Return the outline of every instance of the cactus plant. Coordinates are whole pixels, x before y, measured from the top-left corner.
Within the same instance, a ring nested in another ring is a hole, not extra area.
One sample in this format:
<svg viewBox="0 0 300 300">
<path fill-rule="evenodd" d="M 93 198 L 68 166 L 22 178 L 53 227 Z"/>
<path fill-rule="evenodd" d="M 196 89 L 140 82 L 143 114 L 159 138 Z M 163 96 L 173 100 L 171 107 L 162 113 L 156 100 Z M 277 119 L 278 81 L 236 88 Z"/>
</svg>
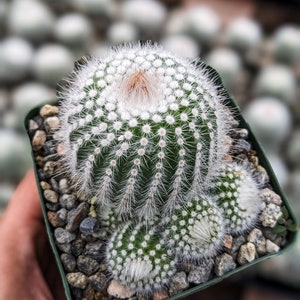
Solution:
<svg viewBox="0 0 300 300">
<path fill-rule="evenodd" d="M 60 136 L 68 154 L 64 159 L 65 164 L 71 177 L 77 179 L 79 192 L 97 197 L 99 205 L 112 205 L 123 218 L 137 217 L 148 219 L 160 212 L 163 206 L 164 211 L 173 210 L 176 204 L 180 203 L 191 189 L 196 190 L 208 184 L 211 179 L 213 166 L 219 164 L 226 151 L 224 141 L 230 128 L 231 113 L 222 104 L 223 99 L 217 88 L 209 78 L 206 69 L 201 69 L 184 60 L 179 59 L 153 46 L 128 48 L 115 52 L 104 61 L 91 60 L 79 72 L 70 89 L 62 94 L 61 125 Z"/>
<path fill-rule="evenodd" d="M 216 177 L 214 179 L 214 185 L 212 192 L 215 196 L 219 207 L 223 209 L 224 215 L 224 219 L 227 229 L 230 233 L 241 233 L 251 228 L 257 220 L 258 214 L 263 208 L 264 203 L 262 201 L 259 196 L 259 190 L 258 185 L 255 181 L 249 170 L 243 166 L 235 163 L 229 163 L 223 165 L 218 169 Z"/>
<path fill-rule="evenodd" d="M 148 295 L 164 287 L 176 271 L 176 265 L 179 259 L 198 260 L 215 256 L 221 248 L 225 233 L 240 233 L 253 226 L 262 207 L 262 201 L 258 196 L 258 187 L 250 172 L 237 164 L 225 162 L 224 157 L 228 154 L 230 143 L 229 134 L 235 124 L 232 112 L 225 104 L 222 87 L 217 85 L 205 65 L 178 58 L 158 47 L 146 44 L 119 48 L 100 61 L 94 58 L 87 61 L 75 71 L 67 90 L 61 92 L 59 143 L 63 143 L 65 155 L 61 159 L 79 194 L 90 197 L 96 215 L 108 234 L 105 257 L 109 273 L 117 282 L 139 293 Z"/>
<path fill-rule="evenodd" d="M 134 225 L 130 221 L 121 228 L 114 232 L 107 246 L 106 260 L 107 260 L 108 269 L 112 274 L 113 278 L 129 288 L 145 294 L 151 294 L 155 290 L 161 289 L 162 286 L 168 283 L 170 277 L 174 274 L 176 270 L 175 266 L 176 262 L 175 258 L 171 250 L 166 248 L 165 242 L 156 232 L 156 226 L 147 227 L 149 224 L 138 223 Z"/>
</svg>

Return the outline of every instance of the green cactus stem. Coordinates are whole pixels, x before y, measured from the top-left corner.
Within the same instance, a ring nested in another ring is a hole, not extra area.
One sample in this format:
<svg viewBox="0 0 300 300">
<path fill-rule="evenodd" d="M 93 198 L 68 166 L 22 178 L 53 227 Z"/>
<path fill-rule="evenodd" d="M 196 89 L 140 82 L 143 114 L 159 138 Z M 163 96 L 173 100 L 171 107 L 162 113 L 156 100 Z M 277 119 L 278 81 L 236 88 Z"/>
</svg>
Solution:
<svg viewBox="0 0 300 300">
<path fill-rule="evenodd" d="M 71 177 L 76 179 L 79 192 L 98 198 L 99 205 L 109 205 L 115 207 L 118 214 L 125 218 L 135 217 L 149 219 L 163 211 L 172 211 L 177 203 L 181 203 L 191 190 L 197 191 L 210 182 L 214 165 L 219 164 L 226 151 L 223 142 L 229 130 L 231 115 L 228 109 L 224 109 L 223 98 L 214 82 L 209 78 L 207 69 L 176 57 L 159 48 L 149 46 L 122 47 L 102 61 L 92 59 L 78 71 L 69 89 L 61 94 L 61 123 L 60 136 L 68 154 L 64 158 L 65 165 Z"/>
</svg>

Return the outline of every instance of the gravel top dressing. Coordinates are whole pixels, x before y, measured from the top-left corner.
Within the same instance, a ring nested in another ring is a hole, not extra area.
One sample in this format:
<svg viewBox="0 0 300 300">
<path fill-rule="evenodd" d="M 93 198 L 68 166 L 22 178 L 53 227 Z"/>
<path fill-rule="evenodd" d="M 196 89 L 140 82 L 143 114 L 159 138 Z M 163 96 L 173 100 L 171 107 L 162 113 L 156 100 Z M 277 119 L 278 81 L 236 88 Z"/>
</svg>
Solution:
<svg viewBox="0 0 300 300">
<path fill-rule="evenodd" d="M 40 185 L 42 191 L 48 219 L 52 229 L 54 238 L 72 295 L 73 299 L 116 299 L 116 294 L 121 298 L 144 299 L 143 295 L 135 295 L 131 290 L 119 285 L 117 281 L 111 280 L 104 258 L 104 246 L 108 238 L 107 228 L 102 228 L 100 223 L 95 216 L 95 209 L 93 200 L 80 198 L 72 188 L 71 178 L 65 177 L 64 171 L 60 170 L 60 164 L 58 159 L 64 150 L 61 145 L 55 142 L 55 135 L 59 122 L 57 115 L 60 107 L 49 105 L 40 108 L 40 113 L 30 119 L 28 123 L 28 132 L 30 137 Z M 250 164 L 251 169 L 260 184 L 260 196 L 265 203 L 265 207 L 262 211 L 255 227 L 246 234 L 227 235 L 223 242 L 222 249 L 214 258 L 196 262 L 183 261 L 178 264 L 176 273 L 172 277 L 167 287 L 163 290 L 154 294 L 152 299 L 164 299 L 212 279 L 223 275 L 260 257 L 279 251 L 287 242 L 285 234 L 277 233 L 274 229 L 282 215 L 282 201 L 279 195 L 275 193 L 269 183 L 269 178 L 264 168 L 259 165 L 258 159 L 248 139 L 248 133 L 246 129 L 237 127 L 232 133 L 233 142 L 228 160 L 243 160 L 245 164 Z"/>
</svg>

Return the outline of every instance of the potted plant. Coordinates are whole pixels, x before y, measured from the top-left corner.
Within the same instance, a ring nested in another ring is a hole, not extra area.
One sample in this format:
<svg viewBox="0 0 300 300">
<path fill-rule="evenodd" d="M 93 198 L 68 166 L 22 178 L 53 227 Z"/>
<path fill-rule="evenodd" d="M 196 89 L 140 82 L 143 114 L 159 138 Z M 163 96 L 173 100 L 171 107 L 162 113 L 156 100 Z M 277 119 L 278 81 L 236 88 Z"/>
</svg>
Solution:
<svg viewBox="0 0 300 300">
<path fill-rule="evenodd" d="M 68 299 L 104 299 L 136 297 L 140 299 L 156 297 L 178 299 L 212 284 L 246 267 L 282 251 L 294 240 L 296 227 L 294 218 L 265 156 L 235 103 L 225 89 L 215 71 L 201 62 L 191 62 L 168 53 L 159 47 L 148 45 L 122 46 L 101 61 L 93 58 L 80 61 L 59 95 L 59 102 L 33 110 L 27 117 L 26 126 L 31 140 L 38 184 L 49 237 L 62 277 Z"/>
</svg>

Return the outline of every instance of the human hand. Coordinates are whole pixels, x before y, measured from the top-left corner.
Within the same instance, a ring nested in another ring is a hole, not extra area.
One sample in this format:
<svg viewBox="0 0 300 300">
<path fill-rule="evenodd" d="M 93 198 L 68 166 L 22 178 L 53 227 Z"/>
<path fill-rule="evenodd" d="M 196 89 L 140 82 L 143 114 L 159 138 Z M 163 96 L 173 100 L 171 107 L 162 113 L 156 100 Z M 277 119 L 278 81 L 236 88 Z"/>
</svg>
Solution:
<svg viewBox="0 0 300 300">
<path fill-rule="evenodd" d="M 62 283 L 48 240 L 45 226 L 43 222 L 43 217 L 33 171 L 31 170 L 26 175 L 16 190 L 4 213 L 0 219 L 0 299 L 23 300 L 56 300 L 65 299 Z"/>
</svg>

